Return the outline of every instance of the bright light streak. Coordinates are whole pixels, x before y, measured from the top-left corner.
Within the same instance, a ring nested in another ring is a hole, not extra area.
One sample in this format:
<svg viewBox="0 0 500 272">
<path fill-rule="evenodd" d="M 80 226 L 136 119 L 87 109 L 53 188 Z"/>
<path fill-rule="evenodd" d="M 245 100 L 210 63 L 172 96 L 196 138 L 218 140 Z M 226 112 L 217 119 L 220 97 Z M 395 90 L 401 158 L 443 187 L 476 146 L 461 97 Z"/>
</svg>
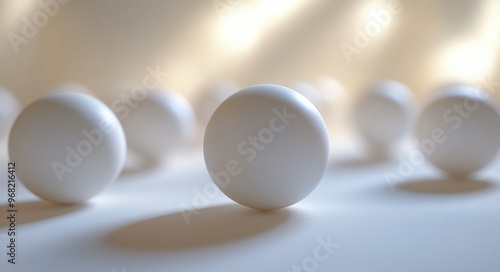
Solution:
<svg viewBox="0 0 500 272">
<path fill-rule="evenodd" d="M 491 51 L 484 48 L 477 44 L 464 44 L 462 45 L 454 46 L 453 48 L 449 49 L 443 53 L 443 69 L 453 78 L 464 80 L 470 80 L 472 81 L 487 74 L 493 66 L 492 59 L 490 53 Z"/>
<path fill-rule="evenodd" d="M 240 49 L 247 49 L 254 45 L 266 30 L 272 28 L 273 25 L 279 23 L 281 19 L 295 10 L 303 3 L 307 2 L 303 0 L 277 0 L 273 1 L 261 0 L 252 5 L 248 5 L 236 7 L 223 19 L 220 28 L 221 37 L 231 48 Z"/>
<path fill-rule="evenodd" d="M 265 0 L 261 0 L 259 8 L 261 14 L 268 18 L 275 19 L 284 16 L 299 6 L 304 1 L 300 0 L 271 0 L 273 1 Z"/>
<path fill-rule="evenodd" d="M 247 10 L 243 10 L 238 12 L 235 12 L 226 18 L 221 28 L 221 33 L 223 38 L 227 44 L 234 48 L 239 49 L 244 49 L 249 47 L 255 43 L 261 33 L 261 23 L 253 17 L 251 13 Z"/>
<path fill-rule="evenodd" d="M 452 44 L 452 46 L 444 49 L 442 53 L 442 71 L 445 71 L 452 80 L 457 80 L 473 82 L 477 82 L 478 79 L 490 74 L 495 65 L 495 61 L 498 55 L 498 50 L 500 43 L 500 36 L 498 36 L 500 29 L 500 23 L 498 20 L 498 12 L 500 9 L 500 3 L 497 1 L 489 1 L 484 3 L 479 21 L 476 28 L 460 40 Z"/>
</svg>

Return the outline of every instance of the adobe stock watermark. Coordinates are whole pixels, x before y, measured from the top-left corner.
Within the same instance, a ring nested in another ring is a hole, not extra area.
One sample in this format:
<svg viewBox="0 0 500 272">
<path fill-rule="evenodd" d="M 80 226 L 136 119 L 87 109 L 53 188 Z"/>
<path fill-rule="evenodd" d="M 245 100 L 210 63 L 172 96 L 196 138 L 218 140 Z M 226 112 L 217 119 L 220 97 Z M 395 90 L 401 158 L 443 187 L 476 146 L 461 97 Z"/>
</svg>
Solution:
<svg viewBox="0 0 500 272">
<path fill-rule="evenodd" d="M 242 4 L 244 0 L 214 0 L 212 3 L 219 20 L 221 23 L 231 16 L 233 16 L 237 10 Z"/>
<path fill-rule="evenodd" d="M 297 264 L 293 264 L 290 269 L 286 270 L 286 272 L 301 272 L 303 271 L 308 272 L 312 272 L 317 271 L 321 264 L 327 261 L 335 252 L 339 247 L 340 249 L 341 244 L 337 243 L 332 240 L 332 235 L 329 235 L 324 238 L 320 237 L 316 238 L 317 245 L 314 248 L 311 255 L 304 258 Z"/>
<path fill-rule="evenodd" d="M 116 126 L 107 120 L 101 120 L 99 127 L 89 130 L 83 128 L 81 132 L 84 139 L 80 140 L 77 144 L 73 146 L 67 145 L 65 148 L 66 154 L 64 162 L 55 161 L 50 165 L 59 182 L 63 182 L 65 174 L 71 174 L 93 151 L 96 148 L 102 143 L 105 134 L 111 133 L 116 130 Z M 159 85 L 169 74 L 161 71 L 158 64 L 155 69 L 149 66 L 146 67 L 147 74 L 143 78 L 142 85 L 138 85 L 132 88 L 129 93 L 123 93 L 111 103 L 111 108 L 119 119 L 121 121 L 125 120 L 133 109 L 137 108 L 142 101 L 147 98 L 147 90 L 157 88 Z"/>
<path fill-rule="evenodd" d="M 360 54 L 362 49 L 366 48 L 370 44 L 373 39 L 381 33 L 382 29 L 388 26 L 391 22 L 393 16 L 401 13 L 404 9 L 400 0 L 390 0 L 387 5 L 386 9 L 375 10 L 371 11 L 372 19 L 365 24 L 364 27 L 355 27 L 354 30 L 355 33 L 352 44 L 346 42 L 342 42 L 338 45 L 341 51 L 346 60 L 350 64 L 352 61 L 352 54 Z"/>
<path fill-rule="evenodd" d="M 109 134 L 116 130 L 116 126 L 112 123 L 107 120 L 102 120 L 99 125 L 99 128 L 95 128 L 90 130 L 82 129 L 82 134 L 85 138 L 80 141 L 74 146 L 67 145 L 65 148 L 66 152 L 65 161 L 62 163 L 58 161 L 53 161 L 51 165 L 54 172 L 59 182 L 64 182 L 64 175 L 72 173 L 83 161 L 85 157 L 89 156 L 93 152 L 94 148 L 98 147 L 102 142 L 104 138 L 104 134 Z"/>
<path fill-rule="evenodd" d="M 220 191 L 217 186 L 224 188 L 229 186 L 232 178 L 239 175 L 243 170 L 241 163 L 236 159 L 232 159 L 226 163 L 225 168 L 215 173 L 211 171 L 209 173 L 215 183 L 211 182 L 204 185 L 203 188 L 193 188 L 194 196 L 190 205 L 181 202 L 178 207 L 186 224 L 190 224 L 191 220 L 190 217 L 199 214 L 200 210 L 208 206 L 211 201 L 220 195 Z M 252 163 L 258 155 L 258 153 L 263 151 L 270 144 L 274 141 L 276 135 L 285 130 L 286 128 L 297 115 L 289 112 L 286 105 L 280 110 L 274 107 L 272 110 L 273 115 L 270 119 L 267 126 L 261 129 L 254 135 L 250 135 L 237 146 L 237 152 L 247 164 Z"/>
<path fill-rule="evenodd" d="M 20 46 L 28 44 L 38 33 L 39 30 L 47 25 L 50 19 L 56 16 L 60 10 L 61 6 L 68 4 L 72 0 L 38 0 L 38 6 L 39 6 L 38 10 L 29 17 L 25 16 L 21 18 L 22 25 L 20 30 L 20 34 L 16 33 L 12 31 L 7 34 L 11 46 L 16 54 L 20 52 Z"/>
<path fill-rule="evenodd" d="M 479 85 L 476 89 L 475 97 L 471 98 L 465 98 L 460 104 L 455 104 L 444 112 L 442 118 L 448 127 L 435 127 L 428 136 L 429 137 L 415 141 L 416 148 L 407 153 L 405 156 L 401 155 L 399 161 L 397 172 L 390 171 L 386 171 L 384 175 L 385 181 L 393 193 L 397 184 L 404 182 L 415 173 L 416 169 L 424 164 L 425 156 L 430 157 L 434 154 L 439 145 L 444 143 L 449 139 L 445 129 L 459 130 L 462 125 L 464 120 L 468 119 L 479 107 L 478 99 L 491 96 L 496 91 L 496 87 L 500 87 L 500 81 L 494 81 L 490 75 L 479 80 Z"/>
</svg>

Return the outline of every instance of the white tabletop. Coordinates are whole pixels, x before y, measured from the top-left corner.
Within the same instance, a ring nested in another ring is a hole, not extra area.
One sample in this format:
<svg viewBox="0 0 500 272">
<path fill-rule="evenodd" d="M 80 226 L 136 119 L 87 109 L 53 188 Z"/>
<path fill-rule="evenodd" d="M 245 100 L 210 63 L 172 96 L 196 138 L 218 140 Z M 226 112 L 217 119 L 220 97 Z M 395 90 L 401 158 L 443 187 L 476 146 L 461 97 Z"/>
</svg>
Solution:
<svg viewBox="0 0 500 272">
<path fill-rule="evenodd" d="M 18 187 L 17 208 L 17 253 L 15 265 L 7 263 L 6 182 L 2 183 L 1 205 L 2 217 L 0 232 L 1 246 L 0 271 L 108 272 L 187 271 L 347 271 L 497 271 L 500 266 L 500 237 L 498 231 L 500 224 L 500 194 L 497 175 L 499 160 L 480 173 L 476 181 L 440 181 L 440 174 L 426 165 L 420 166 L 406 180 L 391 187 L 384 177 L 387 170 L 397 173 L 400 161 L 372 163 L 355 160 L 355 152 L 332 153 L 331 165 L 317 189 L 303 201 L 291 207 L 273 212 L 254 211 L 234 203 L 218 192 L 203 193 L 204 186 L 211 182 L 204 166 L 201 149 L 177 154 L 174 162 L 148 167 L 139 171 L 125 171 L 116 183 L 86 205 L 78 206 L 57 206 L 43 202 L 22 187 Z M 196 213 L 191 214 L 187 225 L 181 207 L 197 205 Z M 8 168 L 4 149 L 0 166 Z M 206 197 L 200 199 L 197 189 Z"/>
</svg>

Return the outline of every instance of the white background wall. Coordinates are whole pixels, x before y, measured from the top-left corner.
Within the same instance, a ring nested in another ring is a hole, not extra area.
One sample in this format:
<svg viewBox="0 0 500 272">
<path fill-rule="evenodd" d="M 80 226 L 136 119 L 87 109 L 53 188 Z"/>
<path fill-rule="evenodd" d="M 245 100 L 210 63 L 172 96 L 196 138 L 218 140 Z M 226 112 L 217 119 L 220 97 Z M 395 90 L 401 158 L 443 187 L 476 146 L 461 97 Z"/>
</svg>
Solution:
<svg viewBox="0 0 500 272">
<path fill-rule="evenodd" d="M 60 7 L 25 43 L 19 44 L 17 53 L 11 41 L 13 33 L 23 37 L 22 28 L 26 21 L 44 20 L 40 13 L 46 13 L 41 5 L 56 0 L 0 0 L 0 84 L 12 89 L 25 104 L 48 92 L 61 81 L 77 81 L 87 86 L 99 96 L 109 99 L 117 85 L 124 81 L 140 82 L 147 73 L 145 67 L 159 67 L 170 74 L 161 84 L 193 98 L 205 85 L 218 79 L 232 78 L 244 86 L 259 83 L 275 83 L 288 84 L 294 80 L 301 79 L 313 81 L 319 76 L 326 75 L 336 77 L 353 93 L 378 78 L 390 77 L 403 81 L 422 97 L 437 84 L 450 80 L 461 80 L 477 86 L 484 77 L 499 75 L 500 2 L 492 0 L 400 1 L 401 12 L 392 15 L 389 23 L 370 39 L 369 44 L 353 56 L 349 64 L 338 45 L 345 43 L 354 44 L 357 28 L 364 29 L 376 20 L 372 12 L 376 10 L 388 10 L 388 1 L 306 0 L 283 1 L 193 0 L 171 1 L 149 0 L 140 1 L 124 0 L 90 1 L 72 0 Z M 242 49 L 231 45 L 237 37 L 229 37 L 229 42 L 221 33 L 225 23 L 235 27 L 234 35 L 256 33 L 255 38 Z M 265 3 L 275 3 L 273 13 Z M 240 20 L 227 20 L 235 13 Z M 224 14 L 219 12 L 214 4 L 223 8 Z"/>
</svg>

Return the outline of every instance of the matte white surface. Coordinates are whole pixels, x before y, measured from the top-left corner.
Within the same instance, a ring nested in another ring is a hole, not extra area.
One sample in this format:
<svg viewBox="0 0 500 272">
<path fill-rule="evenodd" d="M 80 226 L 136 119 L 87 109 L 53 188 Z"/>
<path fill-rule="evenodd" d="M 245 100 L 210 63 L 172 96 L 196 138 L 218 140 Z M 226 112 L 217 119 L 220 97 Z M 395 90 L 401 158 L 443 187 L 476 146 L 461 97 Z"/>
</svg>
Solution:
<svg viewBox="0 0 500 272">
<path fill-rule="evenodd" d="M 294 81 L 290 86 L 290 88 L 296 91 L 308 99 L 317 109 L 321 111 L 323 109 L 325 102 L 322 101 L 323 98 L 322 95 L 317 87 L 305 81 Z"/>
<path fill-rule="evenodd" d="M 238 205 L 220 193 L 198 208 L 199 213 L 190 217 L 191 224 L 185 224 L 180 204 L 191 206 L 197 191 L 212 183 L 206 171 L 201 150 L 179 154 L 174 164 L 153 166 L 138 173 L 123 173 L 119 180 L 86 206 L 53 206 L 39 200 L 21 186 L 18 191 L 18 265 L 7 264 L 5 242 L 7 238 L 5 220 L 1 221 L 0 235 L 1 245 L 0 270 L 12 272 L 28 271 L 75 272 L 231 271 L 286 271 L 313 255 L 319 239 L 330 238 L 340 246 L 324 261 L 319 263 L 317 271 L 362 272 L 382 271 L 387 272 L 419 272 L 423 271 L 460 272 L 480 271 L 495 272 L 500 266 L 500 237 L 497 232 L 500 227 L 500 188 L 498 171 L 500 164 L 498 160 L 473 182 L 458 183 L 444 180 L 428 165 L 419 166 L 413 175 L 391 191 L 383 176 L 386 171 L 396 171 L 400 162 L 365 164 L 352 152 L 336 152 L 324 178 L 313 193 L 301 202 L 291 207 L 273 212 L 259 212 Z M 1 211 L 6 210 L 6 194 L 1 194 Z M 6 167 L 5 155 L 1 157 L 0 165 Z"/>
<path fill-rule="evenodd" d="M 347 106 L 350 106 L 348 100 L 349 96 L 344 86 L 337 80 L 330 77 L 324 76 L 320 77 L 314 82 L 320 96 L 320 102 L 321 106 L 320 111 L 324 118 L 334 118 L 345 117 L 345 113 Z"/>
<path fill-rule="evenodd" d="M 492 161 L 497 155 L 500 148 L 500 116 L 497 105 L 488 98 L 486 94 L 475 88 L 461 85 L 450 85 L 432 98 L 422 110 L 415 126 L 415 133 L 423 153 L 430 162 L 438 168 L 452 175 L 468 175 L 480 169 Z"/>
<path fill-rule="evenodd" d="M 413 93 L 403 84 L 397 81 L 385 80 L 375 83 L 366 89 L 358 99 L 353 108 L 353 118 L 355 126 L 361 135 L 372 148 L 379 149 L 387 148 L 402 140 L 403 136 L 409 131 L 412 119 L 413 101 Z"/>
<path fill-rule="evenodd" d="M 258 209 L 278 209 L 294 204 L 307 196 L 317 185 L 324 173 L 328 161 L 329 145 L 327 128 L 320 114 L 311 102 L 297 92 L 279 85 L 262 84 L 249 87 L 234 94 L 222 103 L 211 118 L 206 129 L 203 146 L 206 166 L 215 184 L 230 198 L 243 205 Z"/>
<path fill-rule="evenodd" d="M 9 150 L 10 158 L 19 167 L 18 176 L 25 186 L 40 197 L 50 201 L 65 203 L 75 203 L 82 202 L 94 196 L 103 190 L 116 179 L 121 171 L 125 161 L 126 147 L 124 132 L 117 118 L 109 108 L 102 102 L 90 96 L 79 93 L 56 93 L 42 98 L 27 106 L 15 121 L 9 137 Z"/>
</svg>

